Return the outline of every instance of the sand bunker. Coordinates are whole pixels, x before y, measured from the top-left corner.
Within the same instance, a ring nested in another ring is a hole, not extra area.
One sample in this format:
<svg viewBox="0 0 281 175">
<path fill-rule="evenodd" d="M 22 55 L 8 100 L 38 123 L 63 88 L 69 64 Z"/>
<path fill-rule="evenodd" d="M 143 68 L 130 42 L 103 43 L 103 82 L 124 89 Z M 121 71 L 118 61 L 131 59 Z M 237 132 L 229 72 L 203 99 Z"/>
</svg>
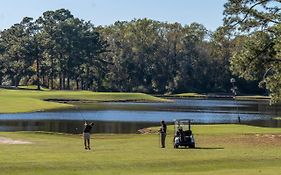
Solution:
<svg viewBox="0 0 281 175">
<path fill-rule="evenodd" d="M 9 138 L 1 137 L 0 138 L 0 144 L 30 144 L 32 143 L 28 141 L 18 140 L 14 140 Z"/>
</svg>

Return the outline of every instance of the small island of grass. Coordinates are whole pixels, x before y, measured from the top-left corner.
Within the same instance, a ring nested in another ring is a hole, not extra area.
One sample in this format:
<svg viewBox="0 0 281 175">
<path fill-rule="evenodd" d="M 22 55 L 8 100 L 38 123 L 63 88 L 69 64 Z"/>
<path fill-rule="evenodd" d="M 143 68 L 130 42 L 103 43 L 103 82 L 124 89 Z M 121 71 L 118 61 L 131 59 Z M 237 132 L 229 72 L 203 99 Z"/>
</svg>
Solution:
<svg viewBox="0 0 281 175">
<path fill-rule="evenodd" d="M 270 96 L 266 96 L 256 95 L 250 95 L 252 96 L 248 95 L 244 95 L 246 96 L 236 96 L 235 99 L 240 100 L 269 100 L 272 98 Z"/>
<path fill-rule="evenodd" d="M 177 97 L 188 98 L 206 98 L 207 96 L 202 94 L 196 93 L 180 93 L 182 94 L 177 94 L 171 96 Z"/>
<path fill-rule="evenodd" d="M 14 90 L 0 89 L 0 113 L 12 113 L 29 112 L 53 110 L 76 109 L 79 102 L 83 103 L 86 102 L 118 102 L 122 101 L 135 102 L 169 102 L 170 100 L 165 99 L 152 96 L 147 94 L 141 93 L 129 93 L 107 92 L 102 92 L 80 91 L 47 91 L 25 90 Z M 76 104 L 70 103 L 74 101 L 76 102 Z"/>
</svg>

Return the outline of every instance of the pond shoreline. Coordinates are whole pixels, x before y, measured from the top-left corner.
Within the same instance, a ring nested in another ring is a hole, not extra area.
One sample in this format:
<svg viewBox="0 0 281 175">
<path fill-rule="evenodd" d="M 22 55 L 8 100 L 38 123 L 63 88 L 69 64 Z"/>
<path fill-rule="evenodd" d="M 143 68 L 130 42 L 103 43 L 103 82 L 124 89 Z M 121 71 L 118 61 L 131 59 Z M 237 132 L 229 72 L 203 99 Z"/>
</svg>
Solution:
<svg viewBox="0 0 281 175">
<path fill-rule="evenodd" d="M 65 98 L 61 98 L 54 104 L 61 104 L 71 106 L 64 109 L 48 109 L 30 113 L 4 114 L 0 114 L 0 124 L 5 127 L 5 121 L 9 121 L 14 122 L 13 126 L 19 127 L 23 126 L 30 127 L 37 127 L 45 124 L 39 124 L 47 120 L 46 126 L 61 127 L 64 129 L 71 127 L 71 132 L 73 132 L 73 128 L 77 128 L 83 125 L 83 121 L 103 121 L 106 125 L 111 122 L 119 122 L 116 128 L 121 130 L 125 130 L 124 128 L 145 123 L 155 123 L 159 124 L 159 121 L 164 120 L 167 122 L 172 122 L 176 119 L 190 119 L 194 123 L 200 124 L 229 123 L 238 123 L 239 119 L 243 124 L 247 124 L 254 120 L 264 121 L 262 126 L 281 126 L 278 122 L 268 122 L 273 118 L 278 117 L 278 111 L 280 111 L 281 106 L 269 106 L 267 101 L 239 101 L 231 99 L 203 99 L 183 98 L 172 99 L 174 103 L 167 103 L 166 101 L 155 103 L 154 101 L 150 102 L 137 102 L 134 100 L 125 100 L 110 102 L 109 101 L 103 102 L 94 102 L 90 99 Z M 110 131 L 116 126 L 112 125 L 107 129 Z M 49 100 L 57 99 L 59 98 L 49 98 Z M 69 122 L 69 126 L 65 124 Z M 48 103 L 55 103 L 50 101 Z"/>
</svg>

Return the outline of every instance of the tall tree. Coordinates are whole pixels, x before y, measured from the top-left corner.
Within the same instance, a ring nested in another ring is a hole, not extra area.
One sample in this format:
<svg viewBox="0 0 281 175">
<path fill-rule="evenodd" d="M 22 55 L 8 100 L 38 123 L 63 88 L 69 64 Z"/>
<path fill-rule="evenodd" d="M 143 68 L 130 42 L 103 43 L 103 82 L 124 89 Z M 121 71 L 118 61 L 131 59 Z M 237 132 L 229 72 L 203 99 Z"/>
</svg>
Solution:
<svg viewBox="0 0 281 175">
<path fill-rule="evenodd" d="M 1 32 L 1 44 L 4 50 L 5 50 L 2 54 L 2 58 L 4 70 L 4 72 L 12 82 L 12 86 L 13 85 L 17 87 L 19 83 L 24 76 L 31 76 L 32 74 L 32 67 L 33 61 L 32 57 L 30 57 L 32 46 L 31 38 L 30 33 L 30 23 L 31 19 L 29 18 L 25 18 L 18 24 L 16 24 L 12 26 L 12 27 Z"/>
<path fill-rule="evenodd" d="M 280 45 L 281 33 L 281 2 L 277 0 L 230 0 L 225 4 L 224 19 L 226 28 L 236 34 L 245 35 L 243 38 L 243 45 L 239 51 L 234 52 L 231 61 L 231 69 L 233 73 L 243 78 L 250 80 L 257 79 L 261 81 L 261 85 L 264 85 L 271 93 L 273 103 L 281 100 L 281 73 L 280 75 L 281 67 L 281 59 L 280 55 L 281 49 Z"/>
<path fill-rule="evenodd" d="M 64 9 L 60 9 L 55 11 L 47 11 L 36 21 L 41 31 L 41 43 L 44 49 L 44 62 L 46 74 L 51 78 L 51 89 L 54 89 L 54 79 L 59 78 L 59 89 L 70 89 L 70 83 L 71 79 L 75 79 L 77 87 L 79 89 L 79 80 L 81 83 L 81 88 L 90 89 L 92 85 L 95 78 L 97 73 L 96 68 L 101 66 L 99 65 L 107 62 L 99 57 L 98 56 L 99 54 L 105 51 L 106 45 L 101 39 L 94 26 L 89 22 L 84 21 L 74 17 L 69 10 Z"/>
</svg>

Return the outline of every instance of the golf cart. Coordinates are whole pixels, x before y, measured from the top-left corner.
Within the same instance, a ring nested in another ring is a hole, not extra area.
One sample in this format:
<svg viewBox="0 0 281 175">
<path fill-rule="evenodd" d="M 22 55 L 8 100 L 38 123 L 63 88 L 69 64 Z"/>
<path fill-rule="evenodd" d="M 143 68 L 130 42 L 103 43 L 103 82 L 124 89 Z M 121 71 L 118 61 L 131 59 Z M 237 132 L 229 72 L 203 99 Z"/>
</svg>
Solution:
<svg viewBox="0 0 281 175">
<path fill-rule="evenodd" d="M 186 119 L 182 119 L 178 120 L 175 120 L 174 126 L 175 132 L 173 143 L 174 144 L 174 148 L 179 148 L 177 147 L 181 146 L 192 148 L 195 148 L 195 140 L 193 134 L 191 130 L 191 127 L 190 120 Z"/>
</svg>

